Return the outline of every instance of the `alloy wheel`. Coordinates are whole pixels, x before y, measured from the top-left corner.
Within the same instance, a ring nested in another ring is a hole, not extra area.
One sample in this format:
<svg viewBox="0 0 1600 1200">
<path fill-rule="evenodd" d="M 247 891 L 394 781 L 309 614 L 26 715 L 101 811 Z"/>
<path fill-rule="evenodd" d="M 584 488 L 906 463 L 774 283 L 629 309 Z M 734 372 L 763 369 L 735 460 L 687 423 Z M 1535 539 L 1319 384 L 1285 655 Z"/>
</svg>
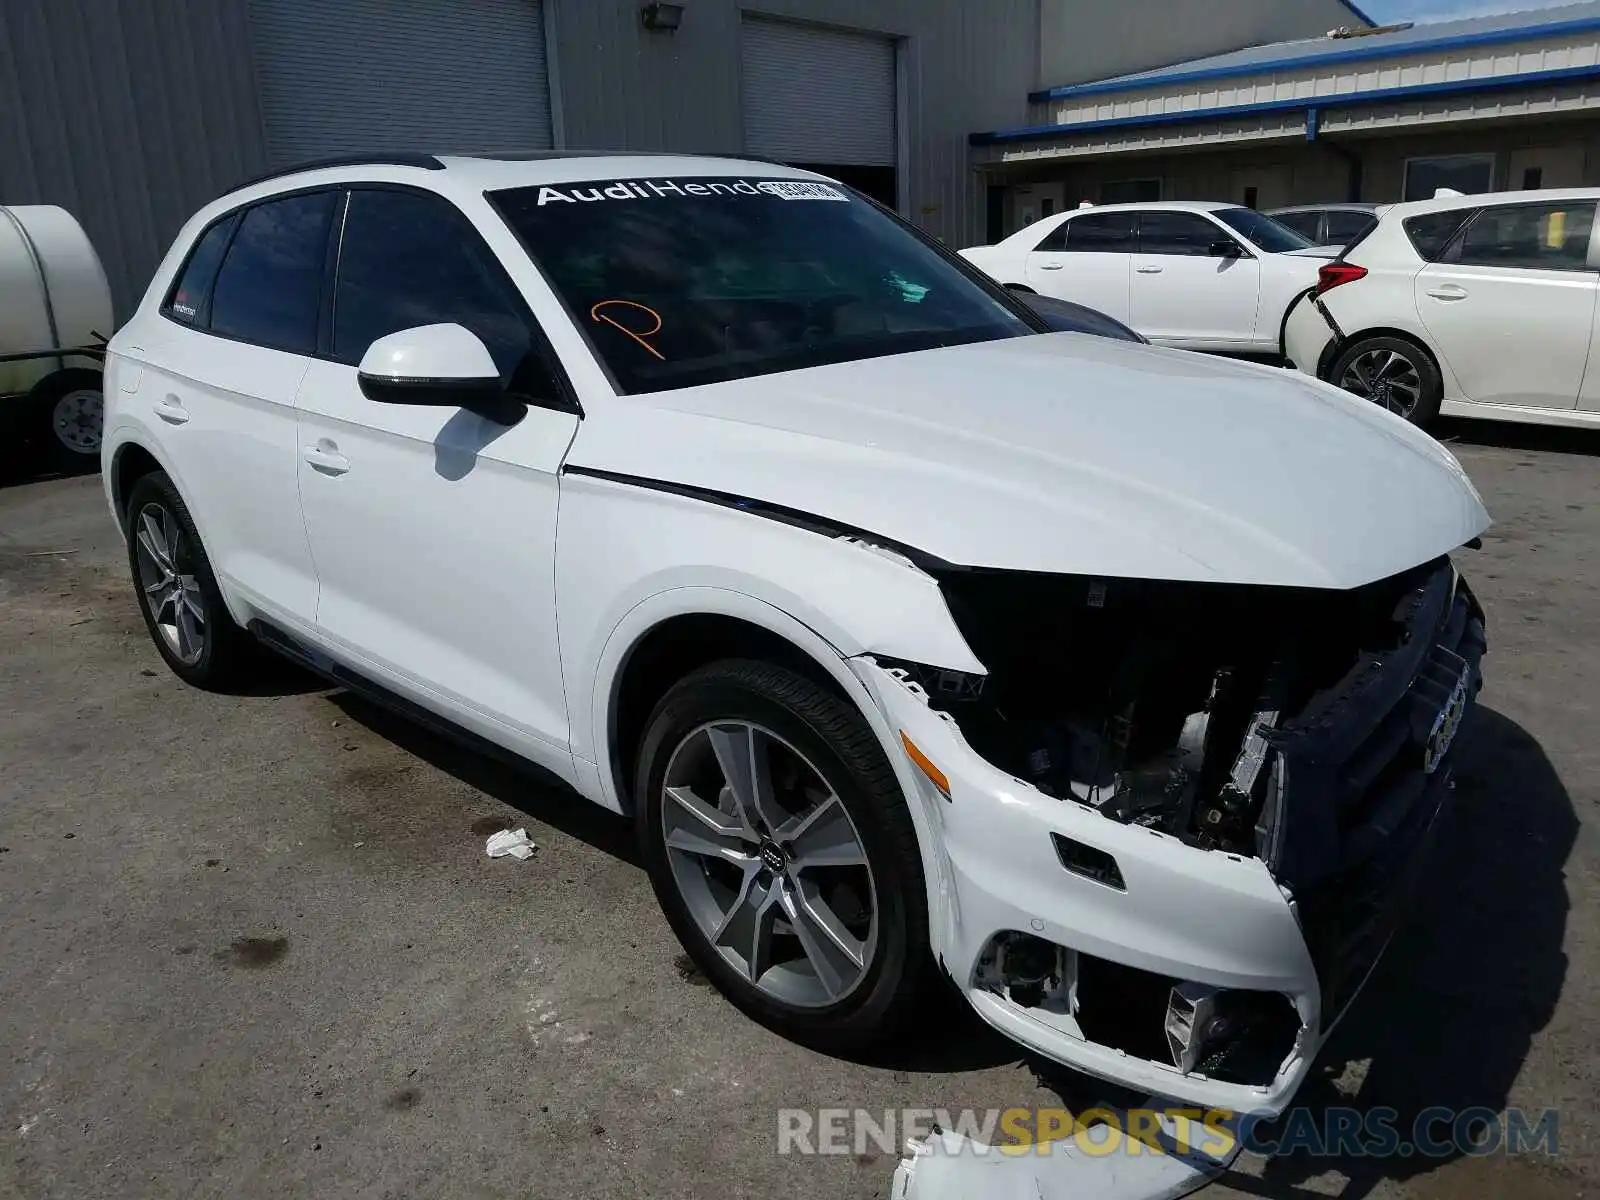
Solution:
<svg viewBox="0 0 1600 1200">
<path fill-rule="evenodd" d="M 189 548 L 182 529 L 173 513 L 160 503 L 144 504 L 134 524 L 139 581 L 152 621 L 170 651 L 185 665 L 197 664 L 204 652 L 208 626 L 203 595 L 195 575 L 184 568 L 190 566 Z"/>
<path fill-rule="evenodd" d="M 58 398 L 52 407 L 50 424 L 53 434 L 64 447 L 75 454 L 92 455 L 99 452 L 102 438 L 103 414 L 103 400 L 101 392 L 93 389 L 77 389 L 68 392 Z"/>
<path fill-rule="evenodd" d="M 1338 384 L 1343 389 L 1373 401 L 1399 416 L 1409 419 L 1416 410 L 1421 399 L 1423 387 L 1422 377 L 1415 364 L 1402 354 L 1392 349 L 1378 348 L 1364 352 L 1351 360 Z"/>
<path fill-rule="evenodd" d="M 859 986 L 873 963 L 878 925 L 874 886 L 864 842 L 841 798 L 820 771 L 780 735 L 751 722 L 731 720 L 706 724 L 690 732 L 671 753 L 664 778 L 660 820 L 671 876 L 692 918 L 713 948 L 754 988 L 794 1007 L 827 1007 L 843 1000 Z"/>
</svg>

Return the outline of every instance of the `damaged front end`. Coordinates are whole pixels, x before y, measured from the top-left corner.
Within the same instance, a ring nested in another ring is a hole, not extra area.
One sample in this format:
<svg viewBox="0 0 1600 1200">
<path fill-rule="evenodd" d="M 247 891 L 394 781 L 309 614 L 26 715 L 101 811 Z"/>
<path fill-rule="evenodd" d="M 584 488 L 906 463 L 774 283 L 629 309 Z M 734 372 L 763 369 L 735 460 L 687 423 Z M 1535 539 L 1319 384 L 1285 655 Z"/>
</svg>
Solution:
<svg viewBox="0 0 1600 1200">
<path fill-rule="evenodd" d="M 1378 959 L 1443 801 L 1452 740 L 1481 684 L 1480 662 L 1486 646 L 1482 611 L 1447 559 L 1349 591 L 1089 578 L 970 570 L 937 573 L 952 616 L 988 674 L 981 677 L 897 663 L 983 760 L 1048 796 L 1124 826 L 1142 827 L 1206 853 L 1263 863 L 1295 915 L 1316 973 L 1320 1028 L 1329 1028 Z M 1300 1044 L 1302 1013 L 1285 993 L 1228 990 L 1086 954 L 1020 929 L 996 931 L 977 958 L 972 986 L 1092 1043 L 1206 1078 L 1264 1087 Z M 1080 839 L 1051 833 L 1061 869 L 1117 892 L 1136 890 L 1115 855 Z"/>
</svg>

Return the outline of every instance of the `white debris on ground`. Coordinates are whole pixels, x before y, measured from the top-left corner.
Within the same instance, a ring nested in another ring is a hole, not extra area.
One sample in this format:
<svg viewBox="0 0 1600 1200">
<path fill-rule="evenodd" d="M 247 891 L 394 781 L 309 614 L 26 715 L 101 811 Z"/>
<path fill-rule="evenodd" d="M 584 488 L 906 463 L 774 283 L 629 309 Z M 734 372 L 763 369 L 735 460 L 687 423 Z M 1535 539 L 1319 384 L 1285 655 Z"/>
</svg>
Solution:
<svg viewBox="0 0 1600 1200">
<path fill-rule="evenodd" d="M 487 839 L 486 852 L 490 858 L 513 857 L 521 861 L 530 858 L 537 848 L 529 837 L 525 828 L 520 828 L 513 830 L 503 830 L 494 834 Z"/>
<path fill-rule="evenodd" d="M 898 1164 L 891 1183 L 890 1200 L 1089 1200 L 1175 1200 L 1199 1189 L 1229 1169 L 1240 1155 L 1242 1142 L 1236 1135 L 1229 1150 L 1219 1158 L 1202 1153 L 1196 1146 L 1212 1134 L 1195 1121 L 1183 1131 L 1172 1118 L 1162 1117 L 1158 1149 L 1142 1144 L 1134 1154 L 1126 1144 L 1129 1122 L 1124 1114 L 1119 1128 L 1100 1124 L 1074 1136 L 1027 1148 L 987 1146 L 957 1133 L 942 1131 L 927 1139 L 907 1143 L 907 1157 Z M 1144 1107 L 1162 1110 L 1163 1101 L 1152 1097 Z"/>
</svg>

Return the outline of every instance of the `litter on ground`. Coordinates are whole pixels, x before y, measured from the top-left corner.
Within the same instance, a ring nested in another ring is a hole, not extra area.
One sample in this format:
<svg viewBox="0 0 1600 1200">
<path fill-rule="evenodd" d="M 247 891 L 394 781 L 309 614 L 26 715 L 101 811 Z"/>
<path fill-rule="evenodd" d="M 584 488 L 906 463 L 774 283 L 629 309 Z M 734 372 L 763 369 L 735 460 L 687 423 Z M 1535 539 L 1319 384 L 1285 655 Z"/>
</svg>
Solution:
<svg viewBox="0 0 1600 1200">
<path fill-rule="evenodd" d="M 491 859 L 509 856 L 523 861 L 531 857 L 537 848 L 528 835 L 524 827 L 513 830 L 502 830 L 489 837 L 486 844 L 486 852 Z"/>
</svg>

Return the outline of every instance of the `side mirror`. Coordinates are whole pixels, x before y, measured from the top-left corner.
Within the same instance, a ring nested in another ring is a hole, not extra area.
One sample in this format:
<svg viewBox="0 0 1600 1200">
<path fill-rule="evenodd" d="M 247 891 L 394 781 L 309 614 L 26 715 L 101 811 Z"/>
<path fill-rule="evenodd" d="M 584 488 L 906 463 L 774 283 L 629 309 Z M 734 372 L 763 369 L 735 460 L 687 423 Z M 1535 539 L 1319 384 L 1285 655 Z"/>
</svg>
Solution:
<svg viewBox="0 0 1600 1200">
<path fill-rule="evenodd" d="M 463 408 L 501 424 L 512 425 L 526 412 L 526 405 L 508 396 L 493 358 L 479 337 L 458 324 L 448 323 L 416 327 L 384 336 L 373 342 L 361 359 L 358 369 L 358 383 L 365 397 L 379 403 Z"/>
<path fill-rule="evenodd" d="M 1243 252 L 1238 243 L 1230 239 L 1220 239 L 1210 244 L 1208 248 L 1208 254 L 1213 257 L 1232 259 L 1241 257 Z"/>
</svg>

